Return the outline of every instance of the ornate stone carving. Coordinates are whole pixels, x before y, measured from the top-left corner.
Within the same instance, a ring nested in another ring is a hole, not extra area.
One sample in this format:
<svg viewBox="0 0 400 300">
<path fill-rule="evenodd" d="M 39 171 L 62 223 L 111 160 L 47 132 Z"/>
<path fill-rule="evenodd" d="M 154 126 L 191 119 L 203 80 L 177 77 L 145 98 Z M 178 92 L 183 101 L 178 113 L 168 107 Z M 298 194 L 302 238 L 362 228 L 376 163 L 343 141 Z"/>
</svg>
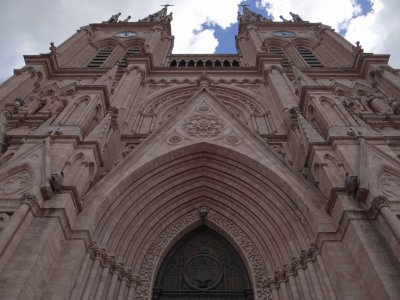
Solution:
<svg viewBox="0 0 400 300">
<path fill-rule="evenodd" d="M 228 135 L 230 136 L 225 137 L 225 142 L 228 144 L 232 145 L 236 145 L 240 143 L 242 141 L 239 138 L 239 137 L 232 135 Z"/>
<path fill-rule="evenodd" d="M 29 191 L 32 184 L 32 180 L 31 175 L 27 170 L 23 170 L 23 171 L 13 174 L 6 178 L 2 180 L 0 180 L 0 196 L 7 196 L 14 195 L 19 196 L 28 191 Z"/>
<path fill-rule="evenodd" d="M 266 274 L 267 274 L 265 265 L 259 251 L 249 237 L 237 226 L 230 220 L 214 211 L 210 211 L 208 219 L 219 226 L 223 229 L 230 234 L 242 250 L 246 257 L 249 264 L 255 280 L 256 287 L 255 292 L 257 296 L 257 299 L 262 299 L 264 300 L 271 299 L 271 292 L 269 287 L 266 281 Z"/>
<path fill-rule="evenodd" d="M 394 173 L 388 171 L 384 171 L 380 177 L 379 182 L 379 186 L 382 191 L 383 194 L 389 198 L 395 200 L 400 201 L 400 177 L 395 175 Z"/>
<path fill-rule="evenodd" d="M 385 101 L 384 97 L 378 93 L 374 93 L 367 96 L 367 102 L 371 109 L 378 115 L 383 116 L 392 115 L 393 113 L 392 109 Z"/>
<path fill-rule="evenodd" d="M 33 195 L 29 193 L 24 193 L 21 198 L 21 203 L 22 203 L 26 204 L 32 208 L 34 206 L 38 205 L 38 199 Z"/>
<path fill-rule="evenodd" d="M 139 276 L 141 280 L 141 284 L 137 288 L 135 292 L 135 299 L 149 299 L 150 295 L 150 291 L 152 282 L 152 277 L 156 275 L 154 275 L 157 262 L 162 253 L 163 250 L 168 242 L 171 240 L 185 228 L 190 224 L 194 222 L 199 219 L 197 211 L 193 211 L 178 219 L 166 228 L 160 234 L 147 251 L 145 256 L 142 262 L 139 272 Z"/>
<path fill-rule="evenodd" d="M 353 194 L 357 190 L 359 182 L 358 176 L 354 175 L 346 175 L 344 184 L 347 192 L 349 194 Z"/>
<path fill-rule="evenodd" d="M 62 191 L 63 181 L 64 177 L 62 172 L 59 174 L 51 174 L 50 181 L 50 185 L 54 193 L 59 193 Z"/>
<path fill-rule="evenodd" d="M 371 210 L 377 212 L 378 212 L 384 207 L 388 207 L 389 205 L 387 197 L 383 196 L 384 195 L 379 195 L 374 198 L 371 204 Z"/>
<path fill-rule="evenodd" d="M 1 229 L 6 227 L 10 220 L 10 216 L 6 213 L 0 213 L 0 231 L 1 233 Z"/>
<path fill-rule="evenodd" d="M 178 144 L 182 142 L 183 140 L 183 138 L 177 135 L 175 135 L 170 137 L 169 137 L 167 141 L 169 142 L 167 143 L 174 144 Z"/>
<path fill-rule="evenodd" d="M 214 115 L 208 114 L 198 114 L 192 116 L 186 120 L 182 127 L 190 136 L 201 138 L 209 138 L 214 137 L 220 134 L 225 130 L 225 126 L 223 121 L 218 117 Z"/>
</svg>

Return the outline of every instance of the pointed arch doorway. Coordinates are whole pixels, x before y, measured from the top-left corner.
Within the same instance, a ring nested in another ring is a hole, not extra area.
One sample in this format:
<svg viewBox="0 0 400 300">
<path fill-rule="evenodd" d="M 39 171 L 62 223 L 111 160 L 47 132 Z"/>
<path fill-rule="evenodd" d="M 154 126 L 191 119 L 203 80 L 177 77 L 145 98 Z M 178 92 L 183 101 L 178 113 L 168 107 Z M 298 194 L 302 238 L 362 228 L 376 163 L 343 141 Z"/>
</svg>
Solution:
<svg viewBox="0 0 400 300">
<path fill-rule="evenodd" d="M 241 259 L 235 250 L 224 238 L 214 231 L 203 225 L 179 240 L 166 257 L 159 270 L 153 290 L 153 300 L 234 300 L 245 300 L 254 299 L 253 293 L 247 271 Z"/>
</svg>

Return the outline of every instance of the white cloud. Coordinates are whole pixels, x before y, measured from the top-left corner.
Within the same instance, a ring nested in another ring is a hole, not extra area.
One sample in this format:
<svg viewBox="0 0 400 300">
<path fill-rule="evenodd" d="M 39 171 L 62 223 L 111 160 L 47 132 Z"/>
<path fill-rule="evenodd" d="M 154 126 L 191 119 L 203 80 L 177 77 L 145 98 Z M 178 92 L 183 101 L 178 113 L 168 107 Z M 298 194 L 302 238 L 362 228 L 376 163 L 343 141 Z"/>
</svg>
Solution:
<svg viewBox="0 0 400 300">
<path fill-rule="evenodd" d="M 121 18 L 125 18 L 129 13 L 132 17 L 131 21 L 135 21 L 161 9 L 160 5 L 166 2 L 162 0 L 152 1 L 128 0 L 117 0 L 113 1 L 101 0 L 16 0 L 12 1 L 5 1 L 1 4 L 0 17 L 3 23 L 0 29 L 0 37 L 2 41 L 0 48 L 1 53 L 0 60 L 0 83 L 12 74 L 12 69 L 22 67 L 24 63 L 22 56 L 28 54 L 49 53 L 49 44 L 52 40 L 57 46 L 70 36 L 80 27 L 92 23 L 100 23 L 119 11 L 123 13 Z M 175 37 L 174 53 L 214 53 L 218 43 L 211 29 L 202 29 L 201 25 L 206 22 L 220 25 L 224 29 L 236 20 L 239 0 L 226 0 L 222 1 L 208 0 L 169 0 L 169 4 L 176 5 L 168 9 L 174 13 L 174 19 L 172 23 L 172 32 Z"/>
<path fill-rule="evenodd" d="M 400 28 L 400 19 L 398 15 L 400 4 L 398 0 L 370 0 L 374 9 L 365 16 L 361 16 L 361 7 L 356 0 L 338 0 L 334 1 L 318 0 L 260 0 L 264 7 L 268 7 L 268 12 L 278 21 L 281 14 L 288 19 L 290 18 L 289 11 L 299 14 L 304 19 L 313 22 L 321 22 L 331 26 L 338 31 L 342 29 L 348 30 L 345 36 L 353 45 L 356 41 L 360 41 L 365 51 L 377 54 L 385 54 L 389 53 L 392 55 L 389 63 L 394 67 L 400 68 L 400 36 L 397 29 Z"/>
<path fill-rule="evenodd" d="M 400 66 L 400 37 L 398 30 L 400 27 L 400 20 L 399 15 L 400 3 L 396 0 L 372 0 L 372 5 L 373 11 L 364 16 L 360 16 L 354 19 L 349 23 L 348 30 L 345 37 L 351 42 L 360 41 L 362 46 L 366 52 L 380 53 L 385 54 L 391 54 L 391 58 L 389 62 L 392 66 L 399 68 Z"/>
<path fill-rule="evenodd" d="M 162 0 L 151 1 L 129 0 L 34 0 L 16 0 L 12 1 L 2 1 L 0 16 L 3 24 L 0 28 L 0 50 L 2 54 L 0 58 L 0 83 L 12 74 L 12 69 L 24 66 L 22 55 L 29 54 L 48 53 L 50 40 L 54 42 L 56 46 L 68 38 L 80 27 L 92 23 L 98 23 L 108 19 L 111 15 L 120 11 L 124 19 L 129 13 L 132 17 L 131 21 L 135 21 L 161 9 L 160 5 L 166 2 Z M 366 51 L 378 53 L 393 53 L 391 62 L 395 68 L 400 66 L 400 36 L 396 31 L 400 26 L 400 19 L 397 15 L 400 7 L 398 0 L 373 0 L 374 11 L 366 16 L 358 16 L 360 12 L 360 7 L 352 2 L 356 0 L 338 0 L 334 1 L 318 0 L 256 0 L 265 5 L 270 4 L 269 12 L 278 21 L 280 13 L 288 19 L 290 11 L 300 14 L 304 19 L 327 24 L 338 30 L 342 26 L 346 26 L 348 30 L 346 37 L 353 43 L 359 40 Z M 210 0 L 169 0 L 174 6 L 168 9 L 174 13 L 174 19 L 172 23 L 172 32 L 175 37 L 174 53 L 213 53 L 218 45 L 213 30 L 200 27 L 202 23 L 217 24 L 225 28 L 236 22 L 239 0 L 226 0 L 222 1 Z"/>
</svg>

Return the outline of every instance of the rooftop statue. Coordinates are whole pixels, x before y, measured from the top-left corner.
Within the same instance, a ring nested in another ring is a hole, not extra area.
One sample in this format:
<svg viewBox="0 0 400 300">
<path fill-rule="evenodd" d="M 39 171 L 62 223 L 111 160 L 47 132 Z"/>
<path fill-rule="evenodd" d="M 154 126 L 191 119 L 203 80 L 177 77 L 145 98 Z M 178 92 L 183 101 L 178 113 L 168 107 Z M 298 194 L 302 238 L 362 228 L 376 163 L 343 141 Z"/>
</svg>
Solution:
<svg viewBox="0 0 400 300">
<path fill-rule="evenodd" d="M 119 14 L 112 15 L 108 21 L 106 22 L 111 23 L 117 22 L 119 17 L 121 14 L 121 12 L 117 13 Z"/>
</svg>

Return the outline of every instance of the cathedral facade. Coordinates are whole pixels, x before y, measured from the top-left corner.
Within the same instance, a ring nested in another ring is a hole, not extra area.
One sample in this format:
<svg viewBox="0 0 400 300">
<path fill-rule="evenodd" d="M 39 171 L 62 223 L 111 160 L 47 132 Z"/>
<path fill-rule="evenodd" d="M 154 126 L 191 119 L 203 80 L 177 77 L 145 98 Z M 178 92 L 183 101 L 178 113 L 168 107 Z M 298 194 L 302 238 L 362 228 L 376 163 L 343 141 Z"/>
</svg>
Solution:
<svg viewBox="0 0 400 300">
<path fill-rule="evenodd" d="M 388 65 L 389 56 L 365 53 L 359 44 L 353 46 L 328 26 L 309 22 L 294 13 L 292 20 L 272 21 L 244 7 L 238 16 L 237 55 L 172 55 L 174 39 L 170 27 L 172 19 L 166 8 L 137 22 L 119 21 L 120 13 L 107 21 L 82 27 L 59 47 L 52 44 L 48 54 L 24 56 L 26 65 L 0 86 L 0 299 L 171 299 L 257 300 L 320 299 L 400 299 L 400 72 Z"/>
</svg>

